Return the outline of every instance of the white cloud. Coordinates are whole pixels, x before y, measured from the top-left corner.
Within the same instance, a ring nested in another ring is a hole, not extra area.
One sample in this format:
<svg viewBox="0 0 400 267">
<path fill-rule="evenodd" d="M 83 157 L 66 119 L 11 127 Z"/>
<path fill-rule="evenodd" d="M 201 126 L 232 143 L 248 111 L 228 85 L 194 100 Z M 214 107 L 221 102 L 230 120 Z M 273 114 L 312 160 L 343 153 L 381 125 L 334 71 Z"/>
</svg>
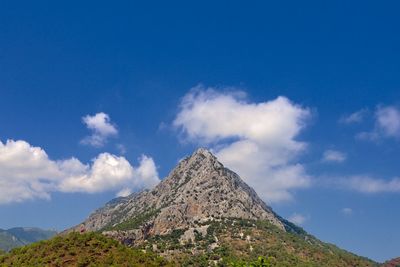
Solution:
<svg viewBox="0 0 400 267">
<path fill-rule="evenodd" d="M 396 108 L 392 106 L 388 106 L 384 107 L 379 107 L 376 112 L 376 122 L 378 127 L 382 132 L 382 134 L 388 137 L 396 137 L 396 138 L 400 137 L 400 111 Z"/>
<path fill-rule="evenodd" d="M 24 141 L 20 140 L 17 141 L 9 140 L 3 144 L 0 140 L 0 204 L 15 202 L 20 202 L 25 200 L 38 198 L 49 199 L 52 192 L 58 191 L 65 192 L 82 192 L 93 193 L 107 191 L 116 191 L 126 188 L 132 190 L 152 187 L 159 181 L 156 167 L 152 159 L 146 156 L 140 158 L 139 166 L 133 167 L 124 157 L 120 157 L 107 153 L 103 153 L 99 155 L 93 160 L 91 164 L 84 164 L 75 158 L 57 161 L 51 160 L 43 149 L 39 147 L 35 147 Z"/>
<path fill-rule="evenodd" d="M 353 211 L 351 208 L 346 207 L 346 208 L 341 209 L 341 213 L 345 215 L 352 215 Z"/>
<path fill-rule="evenodd" d="M 344 162 L 347 158 L 346 154 L 345 154 L 342 152 L 334 150 L 326 150 L 323 155 L 323 161 L 328 162 L 335 162 L 339 163 Z"/>
<path fill-rule="evenodd" d="M 132 195 L 132 190 L 129 188 L 123 188 L 123 189 L 119 191 L 116 195 L 118 197 L 126 197 L 130 195 L 131 193 Z"/>
<path fill-rule="evenodd" d="M 103 153 L 93 160 L 92 166 L 81 165 L 81 172 L 69 172 L 69 168 L 63 170 L 66 176 L 61 182 L 59 186 L 59 189 L 64 192 L 84 192 L 95 193 L 117 188 L 130 182 L 134 175 L 133 167 L 130 164 L 125 158 L 112 155 L 108 153 Z"/>
<path fill-rule="evenodd" d="M 137 181 L 136 187 L 141 187 L 150 188 L 154 186 L 160 181 L 158 177 L 158 174 L 155 163 L 154 163 L 153 159 L 145 155 L 142 155 L 141 159 L 140 157 L 140 162 L 139 167 L 136 168 L 137 176 L 141 178 L 135 181 Z"/>
<path fill-rule="evenodd" d="M 351 124 L 363 122 L 364 118 L 368 112 L 368 110 L 366 109 L 362 109 L 360 110 L 355 112 L 349 115 L 342 116 L 339 121 L 340 123 L 347 124 Z"/>
<path fill-rule="evenodd" d="M 396 138 L 396 139 L 400 138 L 400 110 L 393 106 L 381 106 L 376 109 L 375 116 L 375 126 L 373 130 L 369 132 L 361 132 L 356 136 L 361 139 L 372 140 L 378 140 L 384 138 Z"/>
<path fill-rule="evenodd" d="M 106 143 L 108 138 L 115 136 L 119 133 L 115 126 L 111 124 L 109 115 L 101 112 L 92 116 L 88 115 L 84 116 L 82 120 L 86 127 L 92 131 L 92 135 L 88 136 L 81 140 L 82 144 L 90 145 L 96 147 L 102 147 Z"/>
<path fill-rule="evenodd" d="M 297 225 L 303 225 L 307 219 L 306 217 L 300 214 L 296 213 L 295 213 L 291 215 L 288 220 L 293 223 Z"/>
<path fill-rule="evenodd" d="M 74 165 L 81 165 L 81 167 L 73 168 L 69 167 L 66 169 L 61 168 L 65 176 L 64 178 L 58 187 L 60 191 L 67 192 L 83 192 L 94 193 L 112 190 L 120 190 L 122 187 L 126 192 L 146 188 L 151 188 L 156 185 L 159 181 L 158 173 L 153 159 L 147 156 L 143 155 L 140 157 L 138 167 L 133 167 L 124 157 L 120 157 L 107 153 L 103 153 L 93 160 L 91 165 L 84 165 L 75 159 L 71 159 L 78 162 Z M 68 164 L 71 160 L 62 161 L 64 165 L 66 161 Z"/>
<path fill-rule="evenodd" d="M 389 192 L 396 193 L 400 192 L 400 178 L 384 179 L 375 178 L 368 176 L 352 176 L 348 178 L 343 180 L 342 179 L 342 184 L 346 187 L 350 189 L 364 193 L 380 193 Z"/>
<path fill-rule="evenodd" d="M 271 101 L 256 103 L 248 103 L 243 92 L 219 93 L 212 89 L 206 89 L 202 87 L 195 87 L 183 99 L 180 105 L 180 109 L 173 123 L 174 127 L 181 128 L 184 139 L 192 142 L 210 145 L 217 156 L 225 165 L 235 171 L 251 186 L 255 188 L 262 198 L 271 202 L 283 201 L 292 199 L 291 189 L 306 187 L 310 185 L 310 179 L 302 165 L 296 162 L 296 157 L 305 150 L 306 144 L 295 139 L 306 124 L 306 120 L 310 117 L 310 111 L 293 103 L 285 97 L 279 97 Z"/>
<path fill-rule="evenodd" d="M 38 147 L 32 147 L 27 142 L 21 141 L 16 141 L 8 140 L 4 145 L 0 140 L 0 203 L 4 203 L 17 201 L 18 202 L 26 199 L 41 198 L 47 199 L 50 197 L 49 192 L 53 189 L 54 185 L 61 175 L 61 173 L 56 162 L 50 160 L 44 150 Z M 31 179 L 33 175 L 35 179 Z"/>
</svg>

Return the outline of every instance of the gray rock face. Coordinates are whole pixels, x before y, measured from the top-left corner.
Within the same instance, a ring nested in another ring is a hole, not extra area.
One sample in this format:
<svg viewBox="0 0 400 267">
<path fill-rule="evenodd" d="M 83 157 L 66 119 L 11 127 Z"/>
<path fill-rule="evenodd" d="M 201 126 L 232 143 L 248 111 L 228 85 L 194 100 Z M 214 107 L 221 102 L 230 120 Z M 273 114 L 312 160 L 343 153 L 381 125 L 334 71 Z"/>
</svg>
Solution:
<svg viewBox="0 0 400 267">
<path fill-rule="evenodd" d="M 269 221 L 285 231 L 284 223 L 280 219 L 237 174 L 226 168 L 206 149 L 200 148 L 191 156 L 182 160 L 170 174 L 152 190 L 147 190 L 127 197 L 114 200 L 95 212 L 85 221 L 81 225 L 77 226 L 72 230 L 84 229 L 88 231 L 108 231 L 109 235 L 114 236 L 120 235 L 125 236 L 131 234 L 133 239 L 144 239 L 150 235 L 160 235 L 167 234 L 176 229 L 187 229 L 199 223 L 220 218 L 260 219 Z M 119 233 L 114 230 L 119 230 L 125 233 Z"/>
</svg>

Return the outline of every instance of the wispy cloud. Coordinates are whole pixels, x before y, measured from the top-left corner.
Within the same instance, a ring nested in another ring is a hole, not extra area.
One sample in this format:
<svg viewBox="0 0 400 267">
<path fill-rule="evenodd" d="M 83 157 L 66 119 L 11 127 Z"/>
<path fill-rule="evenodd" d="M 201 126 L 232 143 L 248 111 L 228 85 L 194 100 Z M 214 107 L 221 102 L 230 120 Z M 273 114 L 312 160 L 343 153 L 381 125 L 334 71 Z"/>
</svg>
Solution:
<svg viewBox="0 0 400 267">
<path fill-rule="evenodd" d="M 343 162 L 347 159 L 347 155 L 345 153 L 335 150 L 326 150 L 323 154 L 323 159 L 321 159 L 325 162 L 335 162 L 339 163 Z"/>
<path fill-rule="evenodd" d="M 350 124 L 361 123 L 364 119 L 368 112 L 368 109 L 362 109 L 347 115 L 343 115 L 339 120 L 340 123 L 346 124 Z"/>
<path fill-rule="evenodd" d="M 105 113 L 101 112 L 91 116 L 92 115 L 87 115 L 82 118 L 82 122 L 85 124 L 88 129 L 92 131 L 92 135 L 88 136 L 81 140 L 82 144 L 90 145 L 96 147 L 102 147 L 107 142 L 108 138 L 115 136 L 119 133 L 115 125 L 112 124 L 109 115 Z"/>
<path fill-rule="evenodd" d="M 376 112 L 376 120 L 379 128 L 385 136 L 390 137 L 394 137 L 399 138 L 400 136 L 400 113 L 399 109 L 393 106 L 387 106 L 385 107 L 379 107 Z"/>
<path fill-rule="evenodd" d="M 182 100 L 178 113 L 173 123 L 175 127 L 182 130 L 184 140 L 196 143 L 209 145 L 224 164 L 235 171 L 265 199 L 270 202 L 286 201 L 292 199 L 291 189 L 308 187 L 311 182 L 310 176 L 306 174 L 305 167 L 296 161 L 296 157 L 306 150 L 306 143 L 295 139 L 304 127 L 311 114 L 308 109 L 293 103 L 285 97 L 279 97 L 270 101 L 255 103 L 248 102 L 245 93 L 241 91 L 232 91 L 231 87 L 228 92 L 219 92 L 212 88 L 206 88 L 199 86 L 190 91 Z"/>
<path fill-rule="evenodd" d="M 348 216 L 353 214 L 353 210 L 351 208 L 345 207 L 346 208 L 342 208 L 340 211 L 341 213 Z"/>
<path fill-rule="evenodd" d="M 361 175 L 357 176 L 353 176 L 346 178 L 342 180 L 342 184 L 346 187 L 350 189 L 364 193 L 369 193 L 369 194 L 389 192 L 398 193 L 400 192 L 400 178 L 396 177 L 395 178 L 387 179 L 376 178 L 369 176 L 364 176 Z"/>
<path fill-rule="evenodd" d="M 400 111 L 397 107 L 393 106 L 379 106 L 376 110 L 374 115 L 375 121 L 375 125 L 373 130 L 366 132 L 362 132 L 357 135 L 357 138 L 366 140 L 370 140 L 374 141 L 379 140 L 385 138 L 391 138 L 400 139 Z"/>
<path fill-rule="evenodd" d="M 123 155 L 127 153 L 127 151 L 126 147 L 122 144 L 117 144 L 116 147 L 119 152 L 119 153 Z"/>
<path fill-rule="evenodd" d="M 393 193 L 400 193 L 400 177 L 377 177 L 372 175 L 366 174 L 357 174 L 353 175 L 331 176 L 321 176 L 315 179 L 315 185 L 320 187 L 341 190 L 356 192 L 367 195 L 373 195 Z"/>
</svg>

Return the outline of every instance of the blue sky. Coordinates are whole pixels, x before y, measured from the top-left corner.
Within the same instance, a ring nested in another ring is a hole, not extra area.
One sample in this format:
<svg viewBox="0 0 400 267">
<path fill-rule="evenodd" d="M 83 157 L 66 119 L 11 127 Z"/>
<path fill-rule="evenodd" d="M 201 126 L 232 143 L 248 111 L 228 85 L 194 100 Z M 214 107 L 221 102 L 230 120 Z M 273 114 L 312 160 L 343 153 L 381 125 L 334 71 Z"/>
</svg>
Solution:
<svg viewBox="0 0 400 267">
<path fill-rule="evenodd" d="M 322 240 L 334 243 L 353 252 L 381 261 L 399 255 L 400 187 L 399 173 L 400 123 L 400 65 L 399 4 L 395 1 L 342 1 L 320 2 L 279 1 L 274 3 L 229 1 L 148 3 L 121 2 L 112 5 L 106 2 L 13 2 L 1 3 L 0 14 L 0 184 L 0 228 L 27 226 L 62 229 L 79 223 L 92 211 L 116 195 L 152 185 L 167 175 L 179 160 L 200 145 L 212 149 L 226 165 L 239 173 L 280 215 L 291 219 Z"/>
</svg>

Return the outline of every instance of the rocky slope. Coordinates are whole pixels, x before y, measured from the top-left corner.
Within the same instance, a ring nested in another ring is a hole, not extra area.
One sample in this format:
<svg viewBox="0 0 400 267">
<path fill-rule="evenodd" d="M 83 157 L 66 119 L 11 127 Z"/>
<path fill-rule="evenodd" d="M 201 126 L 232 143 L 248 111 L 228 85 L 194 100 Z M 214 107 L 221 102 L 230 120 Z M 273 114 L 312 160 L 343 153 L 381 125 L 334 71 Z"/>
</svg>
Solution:
<svg viewBox="0 0 400 267">
<path fill-rule="evenodd" d="M 398 258 L 397 258 L 387 261 L 383 264 L 382 263 L 382 267 L 400 267 L 400 257 Z"/>
</svg>

